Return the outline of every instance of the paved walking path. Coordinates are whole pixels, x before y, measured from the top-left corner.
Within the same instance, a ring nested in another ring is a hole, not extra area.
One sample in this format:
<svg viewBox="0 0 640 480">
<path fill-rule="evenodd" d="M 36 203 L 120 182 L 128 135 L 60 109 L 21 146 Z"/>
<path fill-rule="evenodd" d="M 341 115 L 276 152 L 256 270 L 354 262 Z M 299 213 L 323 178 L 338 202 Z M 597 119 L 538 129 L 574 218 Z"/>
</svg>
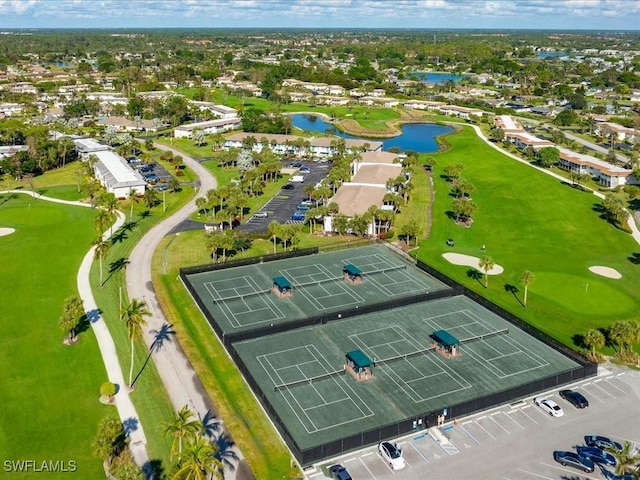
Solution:
<svg viewBox="0 0 640 480">
<path fill-rule="evenodd" d="M 151 268 L 153 254 L 164 237 L 196 210 L 195 197 L 188 204 L 153 228 L 139 241 L 130 254 L 126 271 L 127 290 L 129 299 L 135 298 L 144 300 L 152 315 L 148 319 L 148 327 L 143 334 L 144 340 L 152 353 L 152 357 L 173 406 L 176 411 L 186 405 L 202 419 L 217 415 L 215 408 L 174 335 L 157 349 L 154 343 L 157 332 L 171 330 L 163 311 L 158 302 L 152 285 Z M 186 165 L 193 170 L 200 180 L 200 194 L 204 194 L 209 190 L 217 187 L 217 182 L 211 173 L 197 161 L 181 152 L 160 144 L 154 145 L 161 150 L 170 151 L 182 157 Z M 242 454 L 234 445 L 228 453 L 238 458 L 238 463 L 242 462 Z M 225 480 L 232 480 L 238 472 L 234 469 L 225 469 Z M 216 422 L 222 424 L 222 419 L 216 418 Z M 177 278 L 171 281 L 181 281 Z"/>
<path fill-rule="evenodd" d="M 136 410 L 130 398 L 113 339 L 94 299 L 90 279 L 90 271 L 94 256 L 95 247 L 92 247 L 84 257 L 77 275 L 77 287 L 100 350 L 107 373 L 107 379 L 117 385 L 119 389 L 115 397 L 115 403 L 120 419 L 129 435 L 131 452 L 137 464 L 141 466 L 148 464 L 149 459 L 146 449 L 146 438 Z M 23 194 L 31 196 L 38 201 L 46 201 L 90 208 L 91 205 L 81 202 L 58 199 L 41 195 L 35 192 L 23 190 L 9 190 L 0 193 Z M 124 223 L 125 217 L 121 212 L 117 212 L 117 219 L 114 225 L 104 233 L 103 238 L 106 239 Z M 96 402 L 98 393 L 96 392 Z"/>
<path fill-rule="evenodd" d="M 485 141 L 490 146 L 501 153 L 528 166 L 564 182 L 569 182 L 566 178 L 549 170 L 533 164 L 503 149 L 495 143 L 491 141 L 484 135 L 479 127 L 475 125 L 470 126 L 475 130 L 478 137 Z M 627 223 L 631 230 L 631 234 L 636 242 L 640 245 L 640 231 L 633 215 L 632 212 L 628 212 Z M 582 188 L 589 190 L 597 197 L 603 199 L 604 199 L 606 195 L 584 186 Z M 588 142 L 581 140 L 582 144 L 587 144 Z"/>
</svg>

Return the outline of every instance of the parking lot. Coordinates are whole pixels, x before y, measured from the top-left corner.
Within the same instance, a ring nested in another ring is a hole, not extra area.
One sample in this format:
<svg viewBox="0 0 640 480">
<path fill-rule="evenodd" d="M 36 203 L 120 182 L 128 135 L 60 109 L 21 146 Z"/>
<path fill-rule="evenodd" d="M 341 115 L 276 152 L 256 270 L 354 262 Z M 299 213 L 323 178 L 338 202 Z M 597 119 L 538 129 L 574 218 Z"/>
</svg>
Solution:
<svg viewBox="0 0 640 480">
<path fill-rule="evenodd" d="M 252 233 L 265 233 L 268 225 L 271 221 L 275 220 L 281 224 L 294 223 L 304 223 L 303 219 L 295 221 L 291 219 L 292 215 L 297 209 L 296 207 L 301 204 L 305 196 L 303 189 L 309 184 L 314 185 L 319 182 L 327 176 L 329 169 L 329 163 L 325 162 L 306 162 L 302 165 L 309 168 L 310 172 L 302 174 L 304 177 L 304 182 L 300 183 L 291 183 L 295 187 L 292 189 L 282 189 L 259 210 L 268 212 L 268 217 L 259 218 L 257 217 L 252 217 L 245 223 L 237 227 L 241 230 Z"/>
<path fill-rule="evenodd" d="M 564 467 L 553 459 L 553 450 L 575 451 L 575 445 L 582 445 L 584 435 L 605 435 L 621 443 L 628 440 L 637 446 L 640 442 L 638 410 L 637 403 L 640 396 L 640 373 L 615 367 L 607 367 L 598 376 L 570 387 L 582 393 L 591 402 L 588 408 L 579 410 L 559 397 L 557 390 L 545 395 L 560 405 L 566 414 L 562 417 L 555 418 L 547 414 L 530 399 L 462 419 L 449 419 L 443 430 L 450 443 L 442 446 L 424 429 L 406 437 L 393 440 L 402 447 L 407 466 L 404 470 L 392 471 L 379 455 L 375 446 L 339 458 L 306 471 L 306 478 L 316 480 L 326 478 L 323 467 L 339 462 L 346 467 L 354 480 L 434 478 L 526 480 L 541 479 L 589 479 L 598 480 L 606 478 L 597 464 L 595 472 L 587 474 L 571 467 Z"/>
</svg>

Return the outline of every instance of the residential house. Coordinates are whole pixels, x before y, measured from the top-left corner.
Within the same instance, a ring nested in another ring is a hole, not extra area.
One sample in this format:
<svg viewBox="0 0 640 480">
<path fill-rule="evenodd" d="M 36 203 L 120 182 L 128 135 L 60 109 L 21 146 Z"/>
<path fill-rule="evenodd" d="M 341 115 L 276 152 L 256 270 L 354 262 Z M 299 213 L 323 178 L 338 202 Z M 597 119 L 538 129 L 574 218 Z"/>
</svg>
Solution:
<svg viewBox="0 0 640 480">
<path fill-rule="evenodd" d="M 232 130 L 239 129 L 241 125 L 241 119 L 238 117 L 234 117 L 230 118 L 225 118 L 213 120 L 182 125 L 175 128 L 174 133 L 175 138 L 191 138 L 194 130 L 202 130 L 206 134 L 213 134 L 220 133 Z"/>
<path fill-rule="evenodd" d="M 453 116 L 461 118 L 468 119 L 475 117 L 479 117 L 484 116 L 485 112 L 479 109 L 459 106 L 451 105 L 444 105 L 440 107 L 439 113 L 445 115 Z"/>
<path fill-rule="evenodd" d="M 93 155 L 101 151 L 110 150 L 109 146 L 101 143 L 94 139 L 90 138 L 83 138 L 79 139 L 74 139 L 75 149 L 79 157 L 82 161 L 86 161 L 90 155 Z"/>
<path fill-rule="evenodd" d="M 146 187 L 146 183 L 142 176 L 130 166 L 126 160 L 112 150 L 103 150 L 93 153 L 99 159 L 93 167 L 96 178 L 100 181 L 107 191 L 113 193 L 118 198 L 127 198 L 130 194 L 131 190 L 135 191 L 136 195 L 144 195 Z"/>
<path fill-rule="evenodd" d="M 589 155 L 577 153 L 566 148 L 562 147 L 557 147 L 560 154 L 559 167 L 565 170 L 581 174 L 588 174 L 597 182 L 606 187 L 613 188 L 629 184 L 636 184 L 638 183 L 634 176 L 632 170 L 617 166 Z"/>
<path fill-rule="evenodd" d="M 23 110 L 23 105 L 15 103 L 0 103 L 0 114 L 9 117 L 21 114 Z"/>
</svg>

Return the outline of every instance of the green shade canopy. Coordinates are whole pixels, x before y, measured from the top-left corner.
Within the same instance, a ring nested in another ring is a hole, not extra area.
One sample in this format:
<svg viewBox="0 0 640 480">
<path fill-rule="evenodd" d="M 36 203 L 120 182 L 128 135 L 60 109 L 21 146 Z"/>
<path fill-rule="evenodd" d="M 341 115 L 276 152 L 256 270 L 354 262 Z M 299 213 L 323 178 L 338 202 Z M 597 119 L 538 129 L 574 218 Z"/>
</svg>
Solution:
<svg viewBox="0 0 640 480">
<path fill-rule="evenodd" d="M 360 350 L 354 350 L 347 353 L 346 356 L 347 360 L 353 363 L 354 367 L 353 367 L 356 372 L 366 367 L 370 367 L 373 363 L 369 357 Z"/>
<path fill-rule="evenodd" d="M 273 277 L 273 284 L 282 292 L 286 290 L 290 290 L 291 289 L 291 285 L 289 281 L 284 277 L 283 276 Z"/>
<path fill-rule="evenodd" d="M 361 276 L 362 272 L 361 270 L 355 266 L 351 264 L 348 264 L 343 267 L 343 271 L 349 275 L 351 277 Z"/>
<path fill-rule="evenodd" d="M 440 330 L 433 332 L 432 336 L 435 341 L 440 345 L 446 347 L 450 347 L 456 345 L 460 343 L 458 339 L 451 334 L 445 330 Z"/>
</svg>

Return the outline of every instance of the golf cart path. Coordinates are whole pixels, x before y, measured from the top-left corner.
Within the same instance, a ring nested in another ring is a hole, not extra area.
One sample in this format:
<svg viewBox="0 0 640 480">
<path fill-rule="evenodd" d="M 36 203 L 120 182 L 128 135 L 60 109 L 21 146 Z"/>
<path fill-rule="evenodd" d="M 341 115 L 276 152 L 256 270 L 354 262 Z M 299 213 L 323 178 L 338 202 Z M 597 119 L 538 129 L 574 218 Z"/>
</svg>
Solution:
<svg viewBox="0 0 640 480">
<path fill-rule="evenodd" d="M 146 449 L 146 438 L 136 410 L 130 398 L 113 339 L 96 303 L 92 291 L 90 279 L 90 272 L 94 257 L 95 247 L 92 247 L 84 257 L 77 275 L 77 286 L 86 314 L 96 338 L 106 370 L 108 379 L 119 387 L 114 399 L 120 419 L 123 424 L 130 440 L 130 448 L 133 458 L 139 466 L 144 467 L 149 464 L 149 458 Z M 35 192 L 23 190 L 7 190 L 0 193 L 21 194 L 32 196 L 35 200 L 66 204 L 88 208 L 93 208 L 89 204 L 76 201 L 70 201 L 43 196 Z M 105 240 L 124 223 L 125 215 L 118 211 L 116 222 L 102 235 Z M 96 392 L 96 402 L 100 393 Z"/>
</svg>

